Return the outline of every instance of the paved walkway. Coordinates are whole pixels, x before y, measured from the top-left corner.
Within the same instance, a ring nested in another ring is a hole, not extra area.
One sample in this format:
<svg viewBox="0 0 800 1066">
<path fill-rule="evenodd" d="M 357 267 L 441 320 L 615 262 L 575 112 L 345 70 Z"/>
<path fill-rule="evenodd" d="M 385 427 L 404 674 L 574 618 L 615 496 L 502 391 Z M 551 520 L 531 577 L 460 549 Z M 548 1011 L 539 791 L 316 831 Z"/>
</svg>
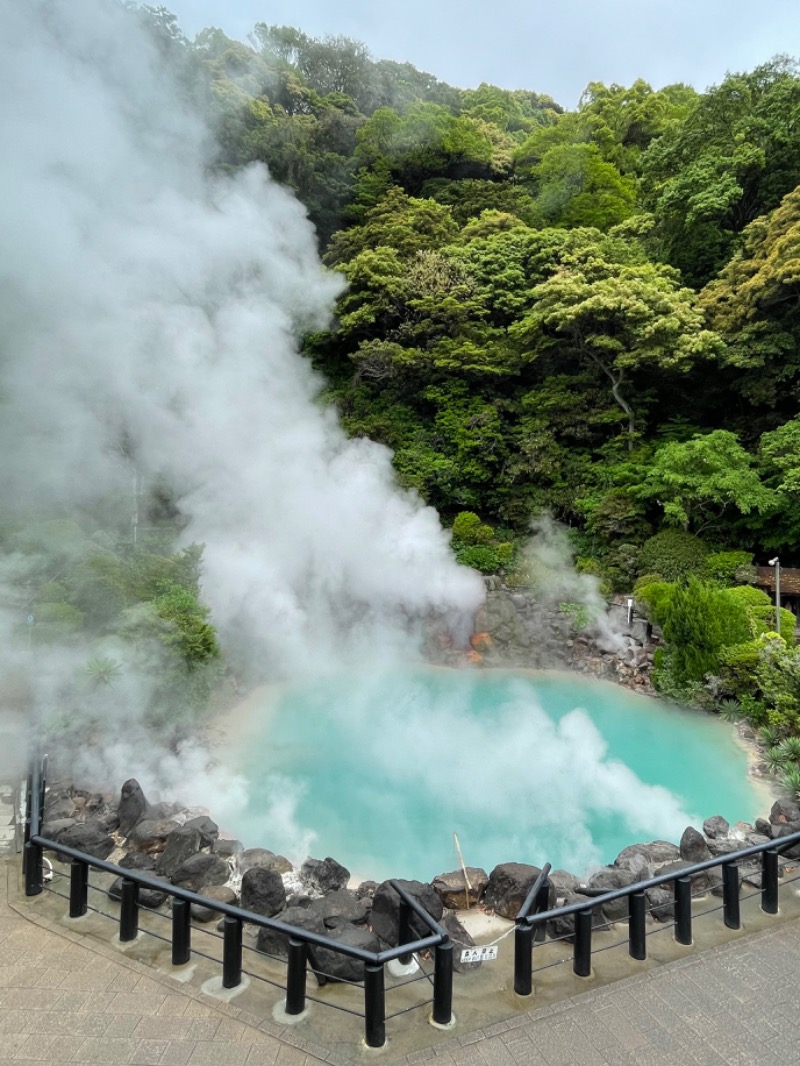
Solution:
<svg viewBox="0 0 800 1066">
<path fill-rule="evenodd" d="M 370 1052 L 355 1041 L 347 1053 L 305 1044 L 292 1033 L 275 1036 L 276 1025 L 208 997 L 123 955 L 108 944 L 84 938 L 38 914 L 18 897 L 18 861 L 10 860 L 0 867 L 0 1066 L 16 1063 L 166 1066 L 309 1066 L 322 1060 L 338 1066 L 375 1060 L 410 1063 L 435 1062 L 442 1066 L 704 1066 L 800 1066 L 800 921 L 793 921 L 581 995 L 554 1006 L 519 1015 L 477 1032 L 460 1034 L 444 1044 L 397 1059 L 388 1048 Z M 14 908 L 22 904 L 34 917 L 24 917 Z"/>
</svg>

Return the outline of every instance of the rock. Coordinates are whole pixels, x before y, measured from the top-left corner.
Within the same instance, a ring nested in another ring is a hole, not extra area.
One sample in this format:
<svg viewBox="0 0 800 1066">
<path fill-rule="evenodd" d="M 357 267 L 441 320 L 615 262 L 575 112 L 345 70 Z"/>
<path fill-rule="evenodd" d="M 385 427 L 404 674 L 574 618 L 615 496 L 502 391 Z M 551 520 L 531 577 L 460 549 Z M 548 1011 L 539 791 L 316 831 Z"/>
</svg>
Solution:
<svg viewBox="0 0 800 1066">
<path fill-rule="evenodd" d="M 574 914 L 561 915 L 549 920 L 546 924 L 547 935 L 553 939 L 563 939 L 570 942 L 574 940 L 575 918 Z M 607 929 L 607 922 L 603 915 L 599 905 L 592 905 L 590 900 L 578 894 L 568 892 L 565 896 L 562 906 L 570 906 L 577 903 L 584 905 L 587 909 L 591 907 L 592 915 L 592 929 Z"/>
<path fill-rule="evenodd" d="M 453 967 L 456 973 L 465 973 L 479 969 L 481 962 L 461 962 L 461 955 L 462 949 L 475 946 L 475 942 L 467 930 L 458 919 L 455 914 L 444 914 L 440 924 L 448 934 L 453 944 Z"/>
<path fill-rule="evenodd" d="M 136 824 L 130 832 L 127 838 L 128 845 L 138 850 L 152 854 L 163 851 L 168 836 L 177 827 L 172 819 L 153 820 L 145 819 Z"/>
<path fill-rule="evenodd" d="M 674 897 L 674 891 L 671 885 L 660 885 L 645 890 L 645 895 L 647 907 L 654 919 L 663 922 L 671 920 L 675 916 Z"/>
<path fill-rule="evenodd" d="M 199 831 L 201 839 L 201 847 L 207 848 L 211 848 L 219 835 L 219 827 L 210 817 L 203 815 L 186 821 L 183 828 L 188 829 L 195 829 Z"/>
<path fill-rule="evenodd" d="M 199 852 L 201 843 L 201 834 L 199 830 L 186 825 L 175 827 L 167 837 L 164 850 L 157 859 L 156 870 L 170 879 L 177 869 L 190 857 Z"/>
<path fill-rule="evenodd" d="M 398 945 L 399 917 L 399 907 L 400 897 L 387 880 L 379 885 L 375 893 L 370 914 L 370 925 L 380 940 L 392 947 Z M 439 922 L 443 914 L 442 901 L 431 885 L 419 882 L 398 879 L 398 883 L 424 908 L 435 922 Z M 430 930 L 418 916 L 412 913 L 410 917 L 411 935 L 416 939 L 423 938 L 429 935 Z"/>
<path fill-rule="evenodd" d="M 109 856 L 116 846 L 114 839 L 105 831 L 104 827 L 92 819 L 82 823 L 77 823 L 62 832 L 57 843 L 86 853 L 96 858 L 105 859 Z"/>
<path fill-rule="evenodd" d="M 771 837 L 771 824 L 767 819 L 761 818 L 756 819 L 754 829 L 759 833 Z"/>
<path fill-rule="evenodd" d="M 117 865 L 125 869 L 148 871 L 155 871 L 156 861 L 155 857 L 145 853 L 139 852 L 129 852 L 120 859 Z"/>
<path fill-rule="evenodd" d="M 556 906 L 560 905 L 557 901 L 564 898 L 567 894 L 576 892 L 580 879 L 570 872 L 560 869 L 549 872 L 548 878 L 554 890 L 556 898 Z"/>
<path fill-rule="evenodd" d="M 257 866 L 246 871 L 242 878 L 241 891 L 241 908 L 268 917 L 272 917 L 279 913 L 286 905 L 286 891 L 281 875 L 275 870 L 263 867 Z"/>
<path fill-rule="evenodd" d="M 127 837 L 136 824 L 144 818 L 148 808 L 148 803 L 139 783 L 134 779 L 129 779 L 122 785 L 121 796 L 118 808 L 119 822 L 119 828 L 122 835 Z"/>
<path fill-rule="evenodd" d="M 791 823 L 787 824 L 774 824 L 772 836 L 774 840 L 779 840 L 783 837 L 790 836 L 794 833 L 800 830 L 800 825 Z M 787 858 L 792 859 L 800 859 L 800 843 L 784 849 L 781 854 Z"/>
<path fill-rule="evenodd" d="M 359 960 L 339 953 L 332 949 L 312 945 L 309 950 L 309 956 L 319 984 L 324 984 L 328 981 L 360 982 L 364 980 L 364 963 Z M 338 942 L 367 951 L 374 952 L 380 951 L 380 944 L 375 934 L 365 929 L 360 929 L 350 925 L 343 925 L 327 932 L 328 936 Z"/>
<path fill-rule="evenodd" d="M 168 892 L 163 892 L 140 885 L 138 895 L 138 902 L 140 906 L 150 909 L 155 909 L 163 905 L 168 897 Z M 112 883 L 106 891 L 110 899 L 120 900 L 122 896 L 122 878 L 118 877 Z"/>
<path fill-rule="evenodd" d="M 715 892 L 722 884 L 722 877 L 719 867 L 691 874 L 692 895 L 702 895 L 709 891 Z M 677 875 L 695 864 L 688 860 L 678 860 L 660 867 L 659 874 L 668 874 L 673 873 Z M 674 886 L 668 883 L 667 887 L 674 897 Z"/>
<path fill-rule="evenodd" d="M 360 883 L 356 889 L 356 896 L 367 905 L 371 907 L 373 898 L 378 886 L 377 882 L 368 880 Z"/>
<path fill-rule="evenodd" d="M 511 920 L 515 918 L 541 870 L 535 866 L 519 863 L 504 863 L 496 866 L 491 873 L 484 897 L 485 906 L 504 918 Z M 551 884 L 550 897 L 550 906 L 554 905 L 555 893 Z"/>
<path fill-rule="evenodd" d="M 207 886 L 224 884 L 230 876 L 230 870 L 226 861 L 215 855 L 201 852 L 190 857 L 177 868 L 170 879 L 174 885 L 196 892 L 199 892 Z"/>
<path fill-rule="evenodd" d="M 232 858 L 240 856 L 243 852 L 243 845 L 240 841 L 233 839 L 218 839 L 213 842 L 212 847 L 213 853 L 218 855 L 222 858 Z"/>
<path fill-rule="evenodd" d="M 318 914 L 327 928 L 332 928 L 339 924 L 346 923 L 361 926 L 366 925 L 368 909 L 358 898 L 354 892 L 348 889 L 339 889 L 320 898 L 309 902 L 310 909 Z"/>
<path fill-rule="evenodd" d="M 301 879 L 312 887 L 323 893 L 335 891 L 346 886 L 350 878 L 350 871 L 329 856 L 323 860 L 309 858 L 302 864 L 300 872 Z"/>
<path fill-rule="evenodd" d="M 587 887 L 593 891 L 611 892 L 621 888 L 625 888 L 637 882 L 639 878 L 628 869 L 610 866 L 596 871 L 592 874 L 587 883 Z M 608 901 L 601 905 L 602 915 L 607 921 L 616 922 L 627 920 L 629 913 L 629 904 L 628 897 L 622 897 L 616 900 Z"/>
<path fill-rule="evenodd" d="M 293 867 L 290 861 L 285 857 L 263 848 L 252 848 L 242 851 L 238 858 L 238 868 L 243 873 L 250 869 L 258 867 L 274 870 L 280 874 L 292 872 Z"/>
<path fill-rule="evenodd" d="M 681 838 L 679 852 L 682 859 L 692 864 L 706 861 L 712 857 L 705 839 L 701 833 L 692 826 L 688 826 L 684 831 Z"/>
<path fill-rule="evenodd" d="M 58 841 L 59 835 L 77 824 L 76 819 L 68 817 L 45 821 L 42 825 L 41 835 L 48 839 Z"/>
<path fill-rule="evenodd" d="M 323 921 L 318 914 L 306 908 L 298 907 L 287 907 L 281 914 L 280 922 L 322 935 L 327 935 Z M 288 954 L 288 944 L 289 938 L 284 934 L 268 928 L 259 928 L 256 944 L 257 950 L 281 958 L 286 958 Z"/>
<path fill-rule="evenodd" d="M 629 869 L 637 875 L 637 879 L 645 879 L 650 876 L 662 865 L 666 863 L 680 860 L 680 849 L 674 844 L 663 841 L 654 841 L 646 843 L 634 844 L 623 849 L 614 861 L 614 865 Z"/>
<path fill-rule="evenodd" d="M 203 896 L 207 899 L 233 905 L 237 904 L 237 894 L 229 885 L 208 885 L 203 890 Z M 219 910 L 192 903 L 190 909 L 192 918 L 202 923 L 210 922 L 219 916 Z"/>
<path fill-rule="evenodd" d="M 74 818 L 76 811 L 76 804 L 69 790 L 65 789 L 49 790 L 45 796 L 44 811 L 44 818 L 46 822 L 57 821 Z"/>
<path fill-rule="evenodd" d="M 777 799 L 773 805 L 770 812 L 769 821 L 773 824 L 782 825 L 800 822 L 800 806 L 792 800 L 786 799 Z"/>
<path fill-rule="evenodd" d="M 486 871 L 480 868 L 468 867 L 465 871 L 470 884 L 468 889 L 465 879 L 464 871 L 460 869 L 449 873 L 442 873 L 433 879 L 432 886 L 440 897 L 445 908 L 457 910 L 474 906 L 482 899 L 489 881 Z"/>
<path fill-rule="evenodd" d="M 719 814 L 705 820 L 703 824 L 703 832 L 706 837 L 716 840 L 727 836 L 730 826 L 728 821 Z"/>
</svg>

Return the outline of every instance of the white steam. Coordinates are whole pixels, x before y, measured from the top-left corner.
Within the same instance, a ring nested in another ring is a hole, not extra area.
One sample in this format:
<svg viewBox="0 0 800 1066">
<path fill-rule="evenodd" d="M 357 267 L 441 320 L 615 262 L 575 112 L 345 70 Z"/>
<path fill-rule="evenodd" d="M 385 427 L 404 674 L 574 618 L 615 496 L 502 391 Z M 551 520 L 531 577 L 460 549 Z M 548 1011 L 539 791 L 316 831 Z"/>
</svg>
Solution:
<svg viewBox="0 0 800 1066">
<path fill-rule="evenodd" d="M 347 441 L 334 416 L 317 404 L 318 380 L 296 350 L 301 331 L 325 325 L 341 281 L 318 264 L 314 234 L 301 205 L 256 165 L 232 176 L 211 176 L 209 137 L 135 17 L 114 0 L 4 4 L 0 18 L 0 135 L 7 148 L 0 176 L 0 238 L 3 247 L 0 298 L 0 491 L 8 510 L 34 510 L 39 516 L 81 515 L 85 526 L 114 502 L 130 511 L 132 473 L 147 487 L 161 480 L 172 487 L 186 520 L 185 541 L 205 543 L 203 590 L 224 643 L 244 648 L 265 674 L 295 676 L 358 657 L 410 651 L 407 621 L 433 610 L 470 614 L 482 598 L 478 576 L 455 565 L 435 512 L 394 485 L 388 450 L 367 441 Z M 58 707 L 58 672 L 76 669 L 73 653 L 37 663 L 32 681 L 42 711 Z M 136 720 L 137 693 L 132 680 L 108 702 L 128 724 Z M 24 605 L 9 603 L 14 626 Z"/>
</svg>

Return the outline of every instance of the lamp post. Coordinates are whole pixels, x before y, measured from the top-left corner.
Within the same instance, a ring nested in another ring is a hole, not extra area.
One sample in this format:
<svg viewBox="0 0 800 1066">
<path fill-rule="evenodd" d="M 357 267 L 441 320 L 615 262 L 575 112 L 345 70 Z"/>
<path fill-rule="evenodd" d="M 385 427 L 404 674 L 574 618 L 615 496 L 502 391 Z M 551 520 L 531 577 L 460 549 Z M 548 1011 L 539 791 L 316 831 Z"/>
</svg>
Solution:
<svg viewBox="0 0 800 1066">
<path fill-rule="evenodd" d="M 780 561 L 778 555 L 768 561 L 769 565 L 775 567 L 775 589 L 776 587 L 775 604 L 776 631 L 780 636 Z"/>
</svg>

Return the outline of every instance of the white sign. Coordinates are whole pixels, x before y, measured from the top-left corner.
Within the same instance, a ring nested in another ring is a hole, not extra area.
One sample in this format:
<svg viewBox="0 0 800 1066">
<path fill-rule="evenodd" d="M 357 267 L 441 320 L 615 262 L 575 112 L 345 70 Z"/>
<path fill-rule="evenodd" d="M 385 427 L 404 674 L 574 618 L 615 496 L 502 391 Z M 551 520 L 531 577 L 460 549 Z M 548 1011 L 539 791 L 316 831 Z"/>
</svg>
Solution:
<svg viewBox="0 0 800 1066">
<path fill-rule="evenodd" d="M 498 955 L 498 949 L 496 945 L 494 946 L 476 947 L 463 949 L 461 955 L 461 963 L 469 963 L 482 962 L 495 960 Z"/>
</svg>

